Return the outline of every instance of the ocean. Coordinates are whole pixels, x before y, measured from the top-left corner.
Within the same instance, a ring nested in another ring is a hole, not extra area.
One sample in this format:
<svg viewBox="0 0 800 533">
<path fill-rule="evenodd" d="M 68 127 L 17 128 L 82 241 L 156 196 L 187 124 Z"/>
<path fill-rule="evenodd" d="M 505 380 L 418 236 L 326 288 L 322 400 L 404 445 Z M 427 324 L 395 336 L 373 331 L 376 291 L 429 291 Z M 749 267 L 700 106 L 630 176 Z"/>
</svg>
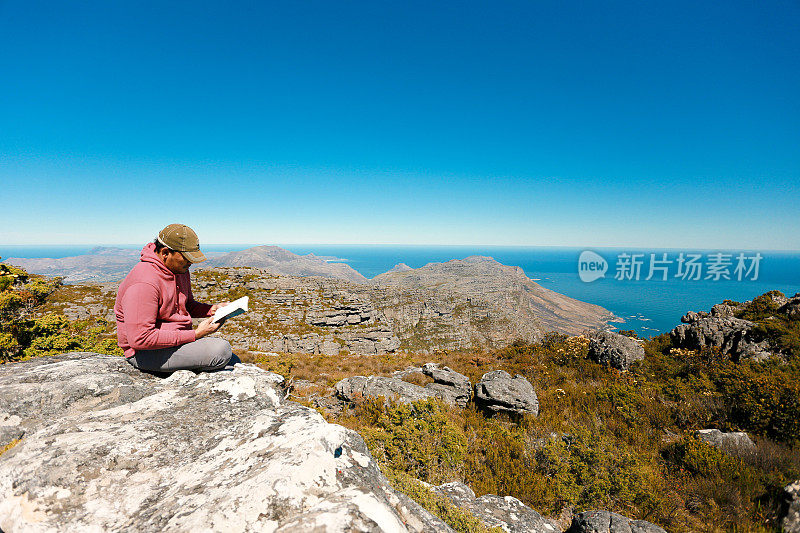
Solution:
<svg viewBox="0 0 800 533">
<path fill-rule="evenodd" d="M 445 246 L 357 245 L 308 245 L 278 244 L 295 253 L 337 257 L 368 278 L 384 272 L 402 261 L 414 269 L 431 262 L 441 262 L 476 255 L 489 256 L 504 264 L 518 266 L 531 278 L 544 287 L 580 300 L 603 306 L 624 320 L 612 324 L 618 328 L 635 330 L 641 337 L 648 337 L 670 330 L 680 323 L 680 317 L 688 311 L 708 311 L 712 305 L 727 299 L 739 301 L 748 300 L 770 290 L 778 290 L 790 296 L 800 292 L 800 251 L 633 249 L 591 248 L 607 265 L 605 276 L 592 281 L 582 281 L 578 271 L 578 260 L 586 249 L 559 247 Z M 65 257 L 89 253 L 95 246 L 7 246 L 0 244 L 0 257 Z M 204 252 L 224 252 L 246 249 L 249 245 L 203 245 Z M 700 272 L 685 268 L 691 255 Z M 740 253 L 745 267 L 740 273 L 736 269 Z M 114 246 L 138 249 L 142 245 Z M 639 276 L 632 266 L 639 262 Z M 651 265 L 654 270 L 651 279 L 647 279 Z M 681 253 L 684 268 L 679 272 Z"/>
</svg>

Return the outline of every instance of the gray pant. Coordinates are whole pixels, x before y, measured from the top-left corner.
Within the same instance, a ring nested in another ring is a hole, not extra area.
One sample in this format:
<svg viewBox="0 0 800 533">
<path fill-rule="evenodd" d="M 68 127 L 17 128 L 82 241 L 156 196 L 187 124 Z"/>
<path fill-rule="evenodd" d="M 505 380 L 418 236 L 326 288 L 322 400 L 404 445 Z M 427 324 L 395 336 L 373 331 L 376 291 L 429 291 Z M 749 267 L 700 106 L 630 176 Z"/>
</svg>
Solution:
<svg viewBox="0 0 800 533">
<path fill-rule="evenodd" d="M 204 337 L 198 340 L 174 347 L 152 350 L 139 350 L 131 357 L 126 360 L 139 370 L 154 372 L 173 372 L 179 370 L 192 370 L 197 371 L 220 370 L 230 363 L 241 362 L 232 352 L 229 342 L 221 338 L 213 337 Z"/>
</svg>

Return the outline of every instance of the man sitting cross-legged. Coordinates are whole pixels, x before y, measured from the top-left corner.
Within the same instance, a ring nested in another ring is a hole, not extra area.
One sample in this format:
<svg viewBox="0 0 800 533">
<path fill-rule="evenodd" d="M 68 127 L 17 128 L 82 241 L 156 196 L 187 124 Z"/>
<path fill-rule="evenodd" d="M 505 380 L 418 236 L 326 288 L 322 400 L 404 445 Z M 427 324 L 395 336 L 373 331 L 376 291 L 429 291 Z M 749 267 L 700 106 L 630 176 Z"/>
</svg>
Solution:
<svg viewBox="0 0 800 533">
<path fill-rule="evenodd" d="M 171 224 L 161 231 L 157 239 L 142 249 L 140 262 L 134 267 L 119 287 L 114 310 L 116 315 L 118 344 L 123 349 L 127 361 L 140 370 L 152 372 L 172 372 L 178 370 L 217 370 L 241 361 L 232 353 L 230 344 L 224 339 L 208 336 L 219 328 L 220 324 L 211 322 L 213 313 L 227 302 L 212 305 L 196 302 L 192 295 L 189 271 L 191 264 L 206 260 L 199 247 L 199 241 L 195 232 L 185 225 Z M 191 318 L 208 317 L 193 330 Z"/>
</svg>

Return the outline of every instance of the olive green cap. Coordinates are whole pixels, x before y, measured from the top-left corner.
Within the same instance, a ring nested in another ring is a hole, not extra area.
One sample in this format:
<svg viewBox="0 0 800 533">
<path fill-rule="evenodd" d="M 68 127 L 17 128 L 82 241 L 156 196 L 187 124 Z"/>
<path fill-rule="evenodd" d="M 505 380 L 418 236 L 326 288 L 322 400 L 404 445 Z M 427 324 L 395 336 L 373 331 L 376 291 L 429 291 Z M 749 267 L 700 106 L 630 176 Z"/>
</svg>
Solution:
<svg viewBox="0 0 800 533">
<path fill-rule="evenodd" d="M 185 225 L 181 224 L 170 224 L 160 231 L 158 237 L 158 241 L 163 245 L 175 251 L 179 251 L 189 261 L 193 263 L 203 262 L 207 259 L 204 254 L 200 251 L 199 240 L 196 233 L 192 229 Z"/>
</svg>

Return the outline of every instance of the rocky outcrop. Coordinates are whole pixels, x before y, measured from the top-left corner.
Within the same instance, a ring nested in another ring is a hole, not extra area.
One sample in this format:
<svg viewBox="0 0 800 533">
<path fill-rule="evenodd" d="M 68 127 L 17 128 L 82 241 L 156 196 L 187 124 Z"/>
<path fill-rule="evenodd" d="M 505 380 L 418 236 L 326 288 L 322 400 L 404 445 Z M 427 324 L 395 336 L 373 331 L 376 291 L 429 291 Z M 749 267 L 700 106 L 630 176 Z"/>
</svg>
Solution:
<svg viewBox="0 0 800 533">
<path fill-rule="evenodd" d="M 755 444 L 745 432 L 723 432 L 718 429 L 704 429 L 696 431 L 696 436 L 703 441 L 726 452 L 735 454 L 740 451 L 751 450 L 755 448 Z"/>
<path fill-rule="evenodd" d="M 591 334 L 588 349 L 588 357 L 601 364 L 622 370 L 627 371 L 632 363 L 644 359 L 644 349 L 639 342 L 629 337 L 608 331 L 596 331 Z"/>
<path fill-rule="evenodd" d="M 22 437 L 20 441 L 0 456 L 0 530 L 10 531 L 447 531 L 451 529 L 409 499 L 391 489 L 357 433 L 326 422 L 316 411 L 285 400 L 280 376 L 249 365 L 236 365 L 233 371 L 198 374 L 180 370 L 164 380 L 136 371 L 120 357 L 77 353 L 0 366 L 0 419 L 3 439 Z"/>
<path fill-rule="evenodd" d="M 403 272 L 408 271 L 413 269 L 405 263 L 402 262 L 397 264 L 391 269 L 387 272 Z"/>
<path fill-rule="evenodd" d="M 194 275 L 195 295 L 199 301 L 217 301 L 221 298 L 227 298 L 231 291 L 250 295 L 250 311 L 227 324 L 221 332 L 236 349 L 257 353 L 274 352 L 337 355 L 344 352 L 361 355 L 379 355 L 395 352 L 400 346 L 401 342 L 384 316 L 369 299 L 368 295 L 360 295 L 356 286 L 339 280 L 309 277 L 294 277 L 274 275 L 263 269 L 245 268 L 217 268 L 198 272 Z"/>
<path fill-rule="evenodd" d="M 537 396 L 530 382 L 520 374 L 513 377 L 503 370 L 496 370 L 483 375 L 480 381 L 475 385 L 475 401 L 479 407 L 492 412 L 503 412 L 517 414 L 530 414 L 534 416 L 538 415 L 539 405 Z"/>
<path fill-rule="evenodd" d="M 574 516 L 571 526 L 566 533 L 666 533 L 666 531 L 657 525 L 641 520 L 631 520 L 626 517 L 612 512 L 601 510 L 582 512 Z"/>
<path fill-rule="evenodd" d="M 756 336 L 752 331 L 754 324 L 746 320 L 727 315 L 689 312 L 680 320 L 684 323 L 671 330 L 670 336 L 674 346 L 694 350 L 699 350 L 706 347 L 717 347 L 722 354 L 730 356 L 732 360 L 737 361 L 744 359 L 763 360 L 770 357 L 769 346 L 767 341 Z"/>
<path fill-rule="evenodd" d="M 680 319 L 682 323 L 670 332 L 671 339 L 674 346 L 694 350 L 706 348 L 717 348 L 722 354 L 730 357 L 732 361 L 749 360 L 762 361 L 776 356 L 782 357 L 780 350 L 776 350 L 752 322 L 741 317 L 750 317 L 754 311 L 756 316 L 767 317 L 766 320 L 796 320 L 800 314 L 800 292 L 790 299 L 778 291 L 770 291 L 750 301 L 742 303 L 730 302 L 714 305 L 709 313 L 703 312 L 689 312 Z"/>
<path fill-rule="evenodd" d="M 779 308 L 779 312 L 785 315 L 790 318 L 795 319 L 800 317 L 800 292 L 793 297 L 789 299 Z"/>
<path fill-rule="evenodd" d="M 516 498 L 509 496 L 504 497 L 493 495 L 486 495 L 476 498 L 475 493 L 466 485 L 460 482 L 451 482 L 431 488 L 435 492 L 446 497 L 456 506 L 469 512 L 490 528 L 498 527 L 510 533 L 555 533 L 561 531 L 556 523 L 543 517 L 533 509 L 527 506 Z"/>
<path fill-rule="evenodd" d="M 336 383 L 335 390 L 338 397 L 346 401 L 353 401 L 362 398 L 375 398 L 382 397 L 402 403 L 410 403 L 429 398 L 438 398 L 451 405 L 461 407 L 465 407 L 470 398 L 471 386 L 467 377 L 446 367 L 442 370 L 434 363 L 428 363 L 421 368 L 410 368 L 404 371 L 395 372 L 394 377 L 370 376 L 355 376 L 344 379 Z M 433 378 L 434 382 L 422 386 L 404 381 L 402 378 L 415 373 L 423 373 Z"/>
<path fill-rule="evenodd" d="M 785 533 L 800 533 L 800 480 L 790 484 L 784 488 L 784 502 L 782 512 L 782 519 L 781 524 Z"/>
</svg>

